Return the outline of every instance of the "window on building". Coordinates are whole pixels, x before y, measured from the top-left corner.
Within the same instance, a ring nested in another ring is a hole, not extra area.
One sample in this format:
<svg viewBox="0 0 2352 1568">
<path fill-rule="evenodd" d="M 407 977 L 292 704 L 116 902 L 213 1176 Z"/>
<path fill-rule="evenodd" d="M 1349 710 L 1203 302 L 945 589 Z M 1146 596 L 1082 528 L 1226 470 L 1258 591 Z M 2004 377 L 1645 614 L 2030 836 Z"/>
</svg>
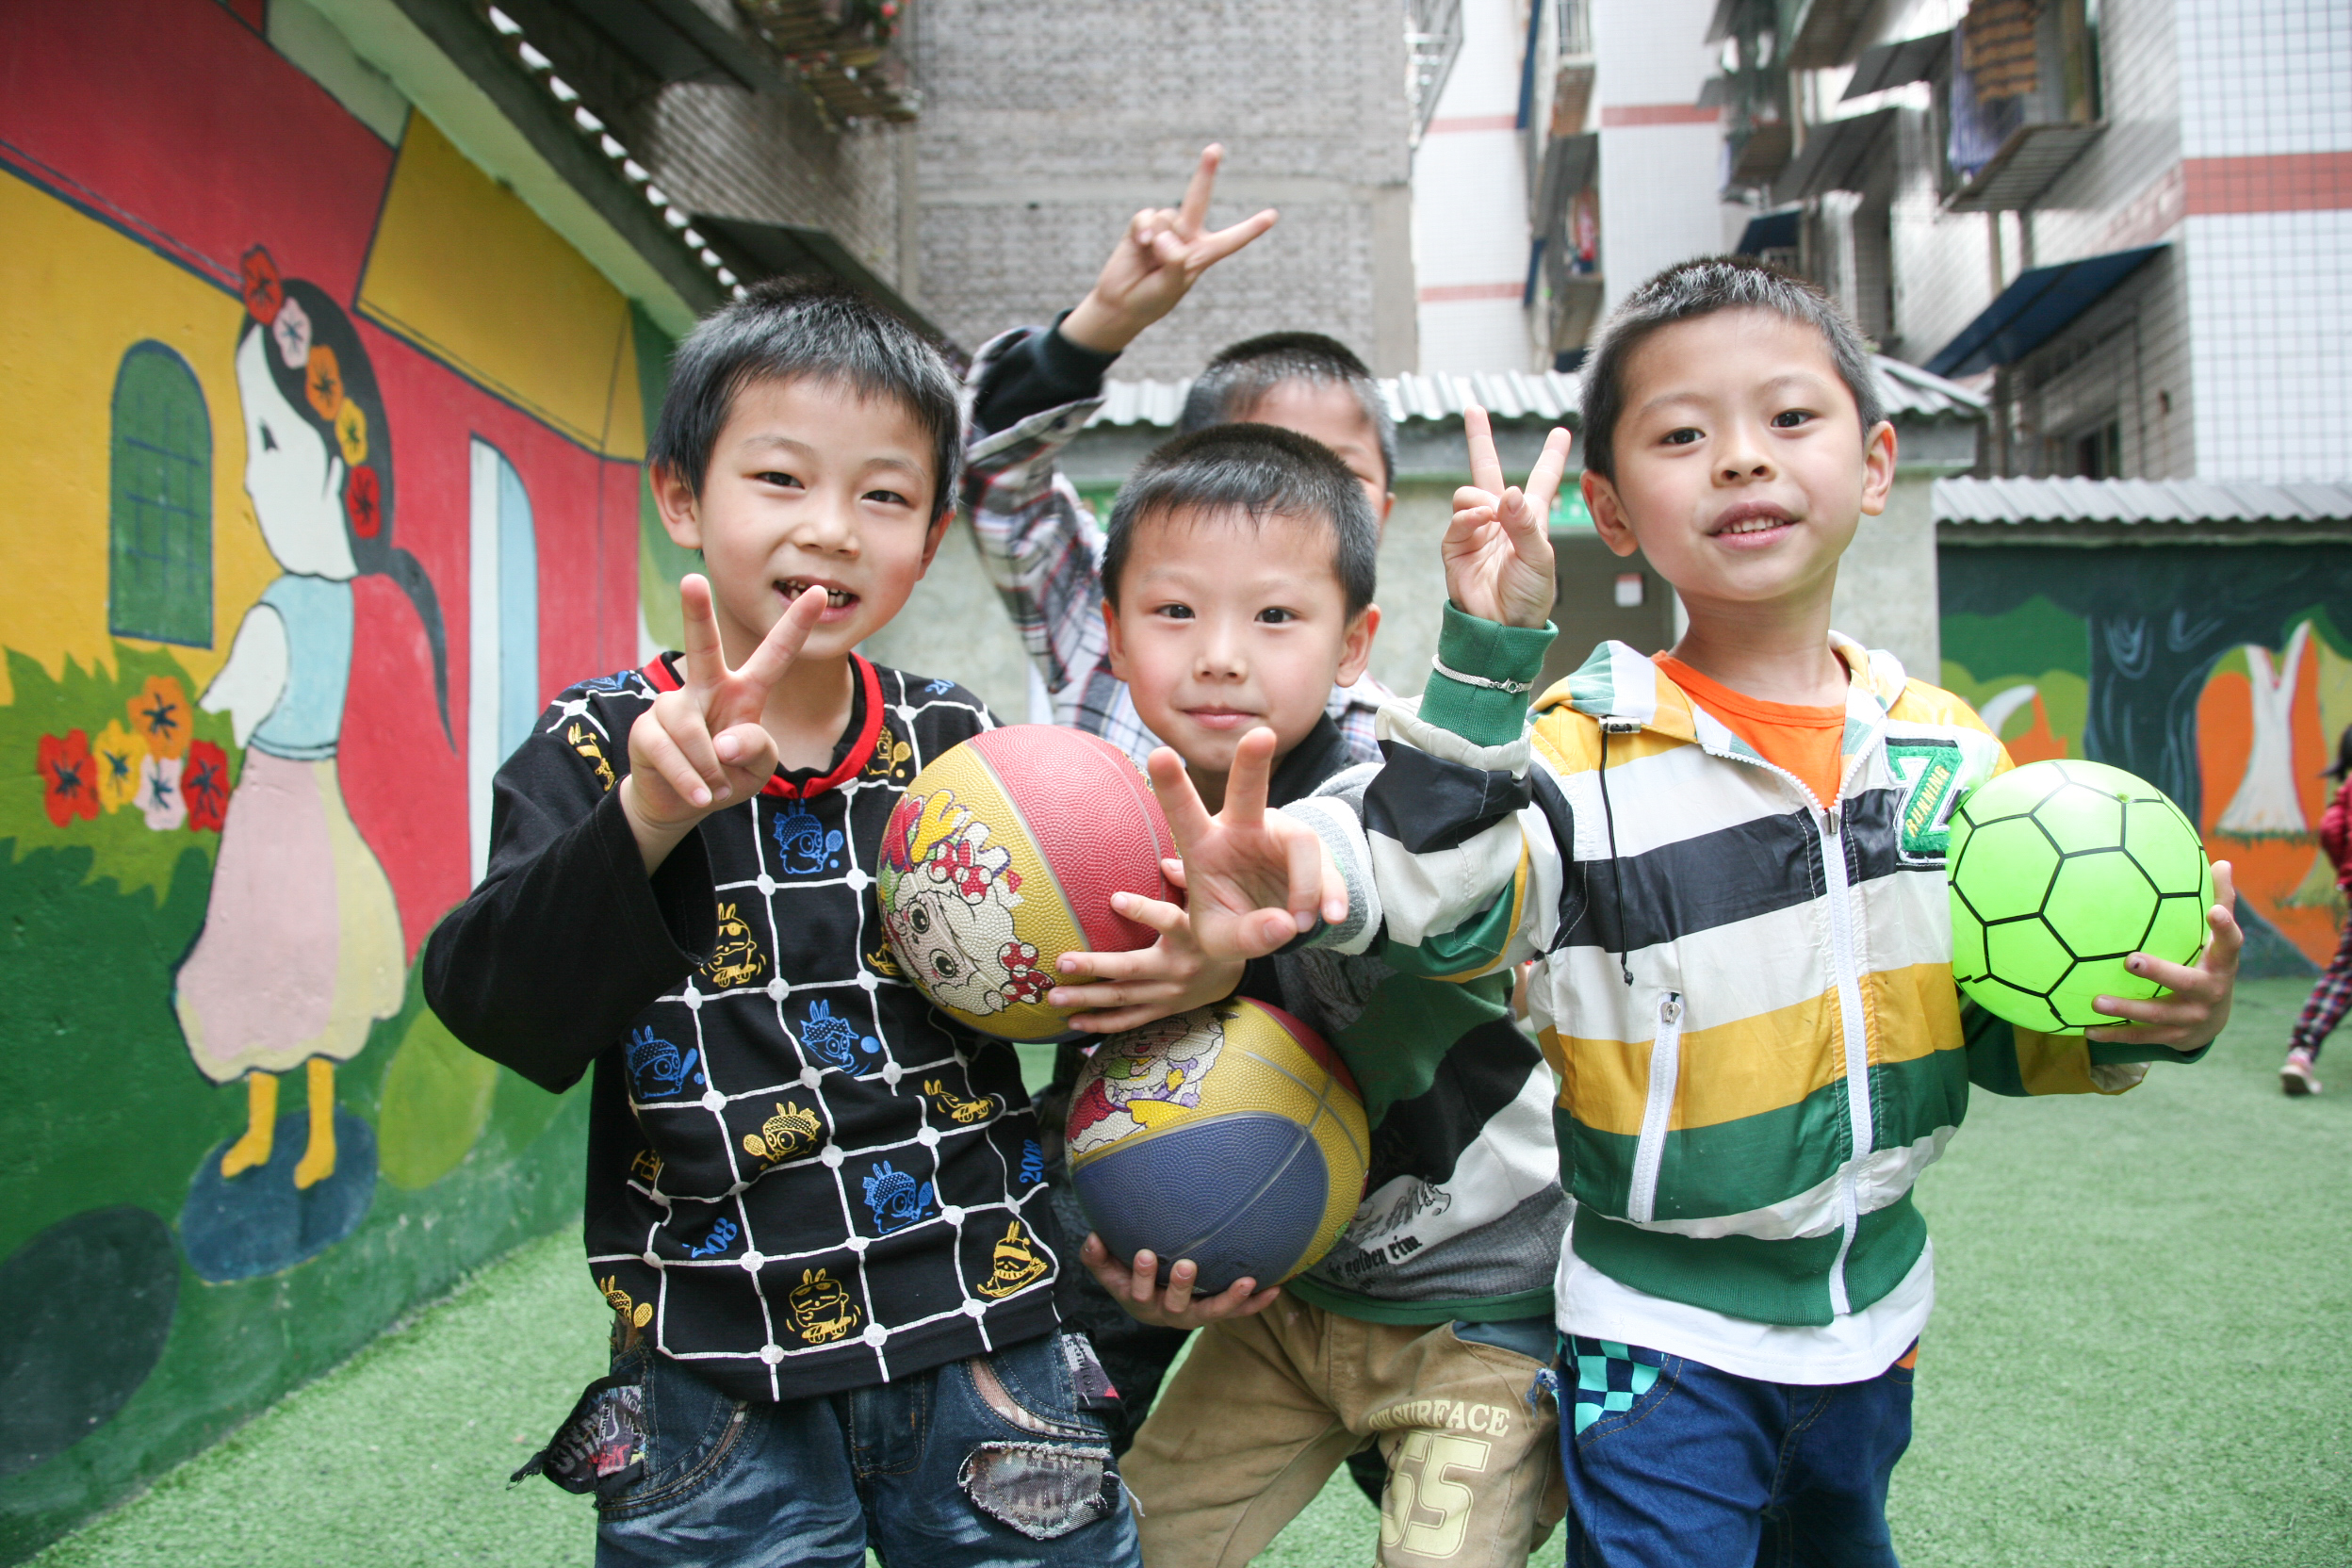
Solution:
<svg viewBox="0 0 2352 1568">
<path fill-rule="evenodd" d="M 180 354 L 161 343 L 142 340 L 125 353 L 119 368 L 112 400 L 109 487 L 109 626 L 115 635 L 205 647 L 212 645 L 211 432 L 207 407 L 195 375 Z"/>
<path fill-rule="evenodd" d="M 2072 444 L 2072 471 L 2076 476 L 2096 479 L 2111 479 L 2121 477 L 2122 460 L 2121 426 L 2119 419 L 2110 419 L 2102 424 L 2075 435 Z"/>
</svg>

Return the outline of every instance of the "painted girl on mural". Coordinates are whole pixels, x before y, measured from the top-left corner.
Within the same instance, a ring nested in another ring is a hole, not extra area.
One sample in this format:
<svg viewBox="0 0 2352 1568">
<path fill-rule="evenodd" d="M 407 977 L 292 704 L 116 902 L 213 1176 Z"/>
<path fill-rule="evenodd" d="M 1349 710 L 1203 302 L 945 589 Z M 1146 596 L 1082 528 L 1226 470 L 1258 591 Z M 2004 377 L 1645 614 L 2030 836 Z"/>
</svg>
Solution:
<svg viewBox="0 0 2352 1568">
<path fill-rule="evenodd" d="M 302 279 L 281 280 L 269 253 L 257 247 L 243 259 L 246 309 L 234 360 L 246 439 L 245 486 L 265 541 L 281 570 L 240 623 L 228 660 L 200 700 L 206 711 L 227 710 L 246 759 L 226 815 L 204 924 L 177 978 L 175 1007 L 195 1065 L 216 1084 L 246 1079 L 250 1121 L 220 1161 L 223 1179 L 270 1165 L 278 1116 L 278 1074 L 306 1069 L 307 1141 L 292 1180 L 307 1189 L 335 1170 L 335 1065 L 357 1055 L 376 1021 L 397 1014 L 404 995 L 404 952 L 399 913 L 384 869 L 351 823 L 337 777 L 336 758 L 352 656 L 355 578 L 386 574 L 407 593 L 429 636 L 444 729 L 448 728 L 445 635 L 434 591 L 416 560 L 392 544 L 395 496 L 388 427 L 372 366 L 348 316 L 323 290 Z"/>
</svg>

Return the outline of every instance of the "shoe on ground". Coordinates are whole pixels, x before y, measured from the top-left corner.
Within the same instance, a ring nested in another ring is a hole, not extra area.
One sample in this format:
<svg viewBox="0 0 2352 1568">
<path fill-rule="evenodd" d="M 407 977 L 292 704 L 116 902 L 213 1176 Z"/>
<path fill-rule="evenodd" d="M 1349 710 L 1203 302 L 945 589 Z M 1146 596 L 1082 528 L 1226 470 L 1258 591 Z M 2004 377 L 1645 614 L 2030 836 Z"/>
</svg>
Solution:
<svg viewBox="0 0 2352 1568">
<path fill-rule="evenodd" d="M 2310 1050 L 2298 1047 L 2290 1051 L 2280 1070 L 2281 1086 L 2284 1093 L 2292 1098 L 2321 1093 L 2323 1086 L 2313 1070 L 2313 1055 Z"/>
</svg>

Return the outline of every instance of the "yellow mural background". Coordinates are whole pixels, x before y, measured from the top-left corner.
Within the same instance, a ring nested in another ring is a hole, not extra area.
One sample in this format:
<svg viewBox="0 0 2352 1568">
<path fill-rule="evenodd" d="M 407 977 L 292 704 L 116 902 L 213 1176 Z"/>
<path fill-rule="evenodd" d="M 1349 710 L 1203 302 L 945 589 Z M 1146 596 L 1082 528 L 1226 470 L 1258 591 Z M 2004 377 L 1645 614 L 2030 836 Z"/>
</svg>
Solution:
<svg viewBox="0 0 2352 1568">
<path fill-rule="evenodd" d="M 116 641 L 108 627 L 109 480 L 113 387 L 123 352 L 142 339 L 161 342 L 186 357 L 204 393 L 212 431 L 213 644 L 207 648 L 122 639 L 134 646 L 165 648 L 189 673 L 193 697 L 220 668 L 242 613 L 281 570 L 267 551 L 243 487 L 243 432 L 233 366 L 237 334 L 245 315 L 240 299 L 20 180 L 0 177 L 0 296 L 10 307 L 0 315 L 0 469 L 8 475 L 10 511 L 0 548 L 0 643 L 37 659 L 52 676 L 60 676 L 67 659 L 111 671 Z M 0 666 L 0 705 L 14 701 L 13 688 Z"/>
<path fill-rule="evenodd" d="M 644 456 L 644 432 L 633 338 L 626 298 L 516 197 L 471 163 L 422 115 L 412 115 L 382 211 L 360 288 L 360 313 L 498 395 L 607 457 L 637 462 Z"/>
</svg>

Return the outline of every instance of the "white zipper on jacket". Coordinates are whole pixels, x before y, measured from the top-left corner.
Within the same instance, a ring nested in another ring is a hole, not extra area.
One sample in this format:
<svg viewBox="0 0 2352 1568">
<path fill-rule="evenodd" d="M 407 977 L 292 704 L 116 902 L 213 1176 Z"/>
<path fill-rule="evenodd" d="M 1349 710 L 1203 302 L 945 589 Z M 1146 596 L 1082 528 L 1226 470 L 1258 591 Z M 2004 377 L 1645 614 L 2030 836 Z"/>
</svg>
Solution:
<svg viewBox="0 0 2352 1568">
<path fill-rule="evenodd" d="M 1859 982 L 1859 961 L 1853 923 L 1850 877 L 1840 832 L 1842 805 L 1834 805 L 1821 814 L 1820 830 L 1829 898 L 1829 923 L 1845 1053 L 1852 1146 L 1841 1184 L 1842 1239 L 1828 1281 L 1833 1313 L 1842 1317 L 1852 1311 L 1845 1275 L 1846 1262 L 1858 1228 L 1858 1200 L 1854 1171 L 1860 1161 L 1870 1152 L 1874 1138 L 1874 1121 L 1869 1078 L 1868 1045 Z"/>
<path fill-rule="evenodd" d="M 1661 996 L 1656 1011 L 1657 1024 L 1649 1064 L 1649 1075 L 1642 1124 L 1636 1150 L 1627 1201 L 1626 1218 L 1642 1224 L 1653 1220 L 1659 1168 L 1679 1075 L 1679 1042 L 1682 1030 L 1683 1000 L 1679 993 L 1669 991 Z"/>
</svg>

